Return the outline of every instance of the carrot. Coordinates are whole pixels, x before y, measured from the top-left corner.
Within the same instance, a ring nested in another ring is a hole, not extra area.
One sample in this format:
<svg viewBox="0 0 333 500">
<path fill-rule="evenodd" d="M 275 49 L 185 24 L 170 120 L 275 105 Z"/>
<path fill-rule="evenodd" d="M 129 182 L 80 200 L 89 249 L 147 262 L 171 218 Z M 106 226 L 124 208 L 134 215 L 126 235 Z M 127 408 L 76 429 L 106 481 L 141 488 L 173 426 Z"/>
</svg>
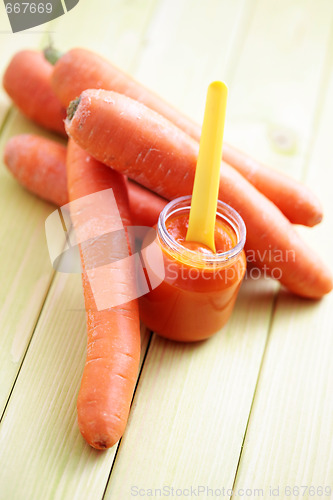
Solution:
<svg viewBox="0 0 333 500">
<path fill-rule="evenodd" d="M 66 125 L 67 132 L 79 145 L 100 161 L 168 199 L 172 199 L 182 195 L 191 194 L 198 152 L 198 143 L 173 124 L 141 103 L 125 96 L 111 91 L 95 90 L 83 91 L 80 98 L 70 105 Z M 305 245 L 280 210 L 228 164 L 222 163 L 219 197 L 238 211 L 243 218 L 247 227 L 247 250 L 251 252 L 257 266 L 267 274 L 278 279 L 293 292 L 302 296 L 316 298 L 320 297 L 332 289 L 332 277 L 330 272 L 310 248 Z"/>
<path fill-rule="evenodd" d="M 190 135 L 195 133 L 198 126 L 192 122 L 186 117 L 179 113 L 176 109 L 126 74 L 114 66 L 107 60 L 95 53 L 83 48 L 75 48 L 61 56 L 55 64 L 51 78 L 51 84 L 56 94 L 64 106 L 68 106 L 70 102 L 81 94 L 85 89 L 98 89 L 113 90 L 133 98 L 160 113 L 185 131 Z"/>
<path fill-rule="evenodd" d="M 57 142 L 40 136 L 29 134 L 23 134 L 12 137 L 7 143 L 4 152 L 4 161 L 10 171 L 21 185 L 39 197 L 58 206 L 64 206 L 68 201 L 66 166 L 66 147 Z M 144 226 L 153 227 L 157 222 L 159 215 L 168 201 L 128 179 L 127 184 L 132 221 L 135 226 Z"/>
<path fill-rule="evenodd" d="M 68 202 L 66 171 L 66 147 L 59 143 L 36 135 L 28 134 L 22 134 L 11 138 L 6 144 L 4 152 L 4 161 L 10 171 L 22 186 L 36 194 L 41 198 L 57 205 L 62 206 Z"/>
<path fill-rule="evenodd" d="M 22 113 L 27 117 L 43 127 L 63 135 L 65 134 L 63 121 L 66 115 L 65 109 L 56 96 L 50 84 L 50 80 L 53 67 L 44 57 L 41 52 L 30 50 L 25 50 L 17 53 L 10 62 L 5 72 L 3 79 L 3 86 L 8 94 Z"/>
<path fill-rule="evenodd" d="M 126 95 L 143 103 L 168 119 L 199 142 L 201 132 L 200 127 L 173 107 L 114 66 L 108 61 L 94 53 L 85 49 L 77 48 L 70 51 L 61 57 L 55 65 L 52 75 L 52 85 L 61 102 L 66 106 L 86 89 L 99 89 L 112 90 Z M 274 202 L 292 223 L 312 226 L 321 221 L 323 215 L 321 206 L 316 196 L 304 185 L 278 172 L 268 168 L 228 144 L 224 144 L 223 153 L 223 159 L 239 172 L 270 200 Z"/>
<path fill-rule="evenodd" d="M 134 274 L 129 275 L 127 259 L 114 261 L 112 273 L 106 273 L 103 282 L 103 292 L 114 289 L 114 293 L 122 294 L 125 304 L 98 311 L 88 276 L 88 260 L 98 258 L 100 247 L 95 241 L 86 250 L 80 249 L 83 272 L 82 276 L 87 322 L 88 341 L 87 346 L 87 356 L 77 402 L 78 420 L 80 431 L 88 443 L 95 448 L 104 449 L 113 446 L 121 437 L 125 429 L 138 371 L 140 355 L 140 326 L 137 300 L 126 301 Z M 70 140 L 68 148 L 67 165 L 69 200 L 72 201 L 112 187 L 123 224 L 127 226 L 131 224 L 125 181 L 123 176 L 93 159 Z M 75 222 L 79 216 L 71 206 L 71 213 L 76 231 L 80 229 L 80 237 L 91 230 L 95 224 L 89 204 L 80 203 L 80 211 L 84 210 L 84 224 L 78 228 Z M 99 234 L 116 228 L 118 223 L 115 214 L 110 214 L 107 219 L 99 217 Z M 117 259 L 121 251 L 117 248 Z"/>
</svg>

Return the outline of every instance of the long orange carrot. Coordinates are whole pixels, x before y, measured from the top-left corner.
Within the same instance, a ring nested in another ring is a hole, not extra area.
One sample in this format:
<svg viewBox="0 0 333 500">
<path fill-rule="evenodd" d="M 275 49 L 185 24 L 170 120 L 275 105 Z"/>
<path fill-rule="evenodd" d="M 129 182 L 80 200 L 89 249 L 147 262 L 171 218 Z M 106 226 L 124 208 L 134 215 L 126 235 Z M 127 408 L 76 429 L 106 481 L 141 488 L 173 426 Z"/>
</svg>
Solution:
<svg viewBox="0 0 333 500">
<path fill-rule="evenodd" d="M 50 75 L 52 71 L 52 66 L 42 58 L 40 53 L 29 51 L 23 51 L 14 56 L 5 74 L 4 83 L 10 95 L 24 114 L 46 128 L 64 134 L 63 120 L 64 112 L 61 105 L 50 86 Z M 291 222 L 300 223 L 311 226 L 319 222 L 322 217 L 322 209 L 318 200 L 306 186 L 292 179 L 262 165 L 229 145 L 225 144 L 224 149 L 224 159 L 234 167 L 279 207 Z M 72 96 L 89 87 L 99 87 L 103 81 L 103 87 L 121 91 L 146 103 L 152 108 L 157 110 L 173 121 L 195 138 L 200 138 L 200 127 L 187 118 L 183 116 L 176 110 L 103 59 L 96 55 L 83 49 L 75 49 L 68 54 L 75 56 L 74 62 L 80 63 L 82 57 L 91 63 L 94 59 L 97 66 L 94 72 L 94 64 L 89 64 L 88 70 L 81 74 L 82 67 L 78 67 L 75 71 L 76 78 L 74 82 Z M 67 72 L 66 66 L 67 56 L 63 56 L 56 71 L 65 71 L 65 77 L 71 77 L 71 71 Z M 66 87 L 66 78 L 60 80 L 60 89 L 71 90 Z M 48 51 L 54 63 L 53 51 Z M 103 73 L 102 78 L 98 70 Z M 42 106 L 43 112 L 39 113 Z"/>
<path fill-rule="evenodd" d="M 10 171 L 24 187 L 41 198 L 58 206 L 62 206 L 68 202 L 66 167 L 66 147 L 55 141 L 31 134 L 23 134 L 12 137 L 6 144 L 4 152 L 4 161 Z M 132 221 L 135 226 L 144 226 L 153 227 L 157 222 L 160 213 L 166 204 L 166 200 L 128 179 L 127 184 Z"/>
<path fill-rule="evenodd" d="M 198 143 L 166 119 L 137 101 L 115 92 L 99 90 L 89 90 L 82 93 L 80 98 L 69 107 L 66 128 L 70 136 L 83 148 L 100 161 L 131 178 L 168 199 L 191 193 L 192 189 L 198 151 Z M 330 272 L 310 248 L 304 244 L 291 225 L 278 208 L 228 165 L 223 162 L 221 171 L 220 198 L 236 209 L 242 215 L 247 227 L 247 248 L 252 254 L 257 266 L 273 277 L 277 278 L 292 291 L 302 296 L 317 298 L 332 290 L 332 277 Z"/>
<path fill-rule="evenodd" d="M 19 51 L 12 59 L 5 72 L 3 79 L 3 86 L 8 94 L 23 114 L 43 127 L 61 134 L 65 135 L 63 119 L 64 120 L 66 114 L 65 109 L 56 96 L 50 84 L 50 80 L 53 67 L 45 58 L 41 52 L 30 50 Z"/>
<path fill-rule="evenodd" d="M 62 206 L 68 202 L 66 171 L 66 147 L 55 141 L 31 134 L 22 134 L 11 138 L 7 143 L 4 152 L 4 161 L 10 171 L 19 182 L 20 184 L 40 197 L 57 205 Z"/>
<path fill-rule="evenodd" d="M 323 217 L 323 211 L 320 201 L 306 185 L 279 172 L 265 166 L 237 149 L 226 144 L 223 153 L 223 159 L 231 165 L 262 193 L 276 205 L 280 209 L 290 222 L 296 224 L 300 224 L 312 227 L 320 222 Z"/>
<path fill-rule="evenodd" d="M 78 48 L 71 50 L 60 58 L 55 65 L 52 77 L 53 87 L 61 102 L 66 106 L 86 89 L 99 89 L 112 90 L 126 95 L 143 103 L 168 119 L 199 142 L 201 132 L 200 127 L 158 96 L 144 87 L 100 56 L 85 49 Z M 238 171 L 269 199 L 275 203 L 278 207 L 292 223 L 312 226 L 321 221 L 323 215 L 321 206 L 315 195 L 303 184 L 278 172 L 268 168 L 228 144 L 224 144 L 223 153 L 223 159 Z"/>
<path fill-rule="evenodd" d="M 77 404 L 79 428 L 83 436 L 90 445 L 98 449 L 104 449 L 113 446 L 121 437 L 125 429 L 137 376 L 140 356 L 140 327 L 137 300 L 128 300 L 128 294 L 133 284 L 128 281 L 135 275 L 129 276 L 127 259 L 117 261 L 112 273 L 104 272 L 103 289 L 99 292 L 105 294 L 108 289 L 123 296 L 124 304 L 99 311 L 96 306 L 96 290 L 93 294 L 88 274 L 87 257 L 81 246 L 82 277 L 87 320 L 88 341 L 86 362 L 82 378 Z M 71 202 L 103 190 L 112 188 L 116 199 L 117 205 L 124 226 L 131 225 L 125 180 L 120 174 L 108 168 L 90 157 L 75 144 L 70 142 L 68 147 L 67 164 L 69 198 Z M 84 222 L 80 237 L 82 237 L 82 231 L 88 235 L 96 223 L 93 213 L 90 213 L 90 204 L 80 203 L 80 211 L 84 211 Z M 101 232 L 116 229 L 118 223 L 116 214 L 110 214 L 107 219 L 99 218 L 97 229 Z M 89 245 L 89 261 L 97 259 L 101 250 L 95 242 Z M 71 208 L 72 216 L 77 217 L 75 210 Z M 117 258 L 119 252 L 117 247 Z"/>
</svg>

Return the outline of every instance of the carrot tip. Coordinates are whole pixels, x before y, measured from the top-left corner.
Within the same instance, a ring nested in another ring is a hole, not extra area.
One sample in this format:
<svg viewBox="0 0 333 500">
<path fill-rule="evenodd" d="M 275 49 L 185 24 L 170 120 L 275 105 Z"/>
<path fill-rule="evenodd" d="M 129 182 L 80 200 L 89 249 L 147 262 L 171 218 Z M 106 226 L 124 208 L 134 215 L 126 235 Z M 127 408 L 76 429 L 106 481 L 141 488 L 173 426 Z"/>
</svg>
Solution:
<svg viewBox="0 0 333 500">
<path fill-rule="evenodd" d="M 323 215 L 321 214 L 317 214 L 311 218 L 308 222 L 309 227 L 312 227 L 320 223 L 323 219 Z"/>
<path fill-rule="evenodd" d="M 102 441 L 97 441 L 93 443 L 93 447 L 100 450 L 104 450 L 109 448 L 110 447 L 106 442 Z"/>
<path fill-rule="evenodd" d="M 67 116 L 68 120 L 72 120 L 77 109 L 80 103 L 81 99 L 81 97 L 79 97 L 70 102 L 70 103 L 67 110 Z"/>
</svg>

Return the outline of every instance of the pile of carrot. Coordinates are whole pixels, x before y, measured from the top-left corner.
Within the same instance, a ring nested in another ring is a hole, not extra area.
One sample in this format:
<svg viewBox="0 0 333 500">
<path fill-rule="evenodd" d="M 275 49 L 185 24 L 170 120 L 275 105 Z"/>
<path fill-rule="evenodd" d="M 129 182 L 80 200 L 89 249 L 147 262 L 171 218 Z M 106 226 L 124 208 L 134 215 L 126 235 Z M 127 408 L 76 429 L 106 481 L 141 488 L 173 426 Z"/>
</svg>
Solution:
<svg viewBox="0 0 333 500">
<path fill-rule="evenodd" d="M 30 50 L 20 51 L 10 62 L 3 79 L 4 88 L 22 113 L 46 129 L 70 138 L 67 147 L 56 141 L 29 134 L 12 137 L 5 146 L 4 163 L 23 186 L 40 197 L 59 206 L 105 189 L 113 188 L 123 226 L 138 225 L 153 226 L 167 201 L 192 192 L 200 132 L 200 127 L 156 95 L 101 57 L 85 49 L 74 49 L 59 57 L 50 50 L 45 54 Z M 246 251 L 251 254 L 253 263 L 298 295 L 310 298 L 319 298 L 333 289 L 332 276 L 327 267 L 299 237 L 292 224 L 312 226 L 320 222 L 323 215 L 319 201 L 306 186 L 266 167 L 226 143 L 223 152 L 220 182 L 220 198 L 241 213 L 247 227 Z M 114 445 L 124 433 L 136 381 L 140 355 L 140 335 L 138 306 L 135 299 L 120 306 L 98 311 L 88 278 L 87 257 L 80 247 L 83 287 L 87 318 L 88 341 L 87 356 L 77 404 L 80 431 L 90 445 L 101 450 Z M 128 269 L 123 268 L 120 259 L 117 274 L 121 284 L 113 278 L 108 285 L 117 293 L 122 293 L 131 287 Z M 278 264 L 274 257 L 278 251 L 281 257 Z M 130 255 L 130 241 L 126 247 Z M 274 274 L 278 265 L 279 275 Z"/>
</svg>

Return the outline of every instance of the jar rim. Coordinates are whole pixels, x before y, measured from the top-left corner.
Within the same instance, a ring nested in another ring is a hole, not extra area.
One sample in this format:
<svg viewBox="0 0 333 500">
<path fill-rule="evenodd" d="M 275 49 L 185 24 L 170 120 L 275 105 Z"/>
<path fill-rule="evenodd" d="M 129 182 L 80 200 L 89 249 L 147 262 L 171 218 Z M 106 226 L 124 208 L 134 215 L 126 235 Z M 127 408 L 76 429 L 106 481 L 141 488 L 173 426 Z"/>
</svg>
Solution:
<svg viewBox="0 0 333 500">
<path fill-rule="evenodd" d="M 158 235 L 164 244 L 174 252 L 178 254 L 182 254 L 182 261 L 185 255 L 186 259 L 195 264 L 200 262 L 206 265 L 223 263 L 237 256 L 242 250 L 244 246 L 246 238 L 246 227 L 242 218 L 237 211 L 227 204 L 219 200 L 217 206 L 217 217 L 227 222 L 231 227 L 235 233 L 237 240 L 236 246 L 227 251 L 209 255 L 203 254 L 199 254 L 196 251 L 188 249 L 174 239 L 168 232 L 166 226 L 166 221 L 173 215 L 181 212 L 185 210 L 189 212 L 191 203 L 192 196 L 188 195 L 174 199 L 166 205 L 160 214 L 158 221 L 157 228 Z"/>
</svg>

